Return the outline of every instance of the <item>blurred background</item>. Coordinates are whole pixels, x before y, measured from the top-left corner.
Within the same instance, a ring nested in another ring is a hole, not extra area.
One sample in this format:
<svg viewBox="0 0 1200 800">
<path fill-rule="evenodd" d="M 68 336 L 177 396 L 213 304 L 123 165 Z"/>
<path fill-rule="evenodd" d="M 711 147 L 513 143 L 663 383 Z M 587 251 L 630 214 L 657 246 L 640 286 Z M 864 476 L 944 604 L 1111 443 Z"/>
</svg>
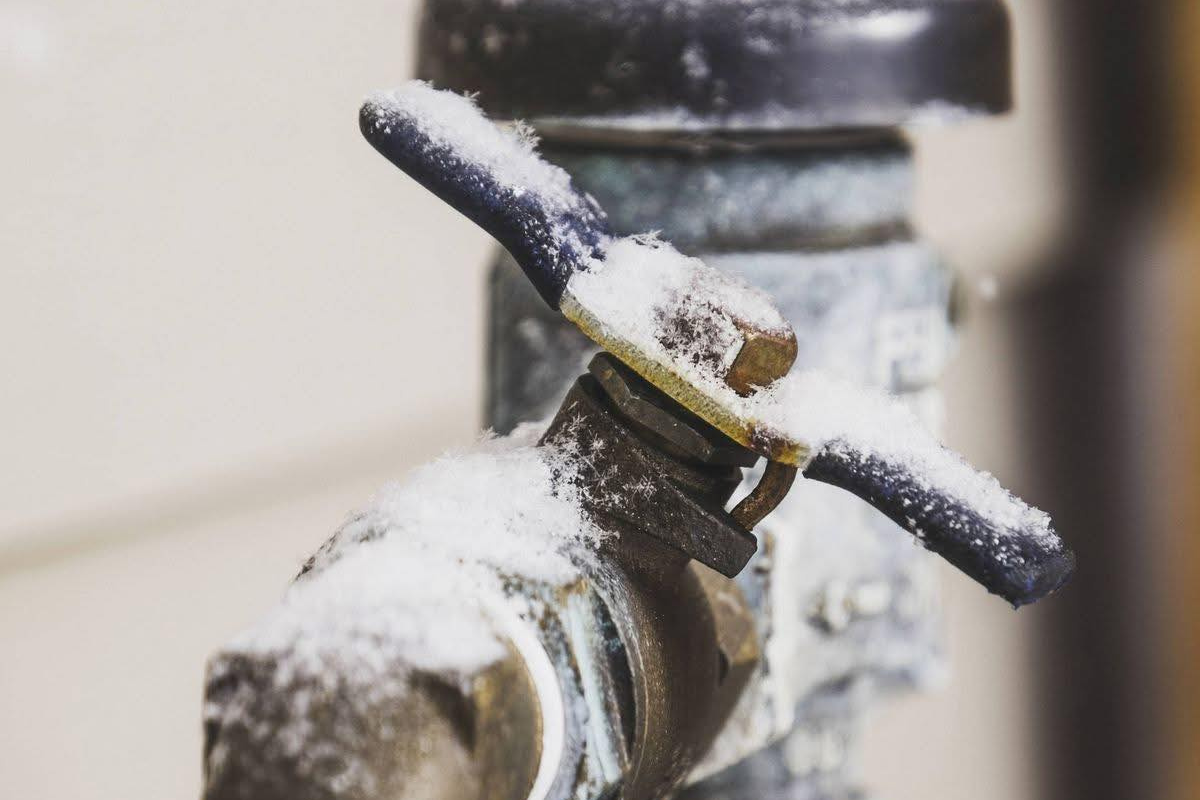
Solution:
<svg viewBox="0 0 1200 800">
<path fill-rule="evenodd" d="M 155 799 L 199 794 L 201 681 L 207 654 L 274 604 L 304 558 L 379 486 L 422 461 L 477 437 L 482 401 L 485 234 L 385 166 L 357 133 L 356 106 L 367 91 L 396 84 L 411 74 L 415 1 L 162 3 L 0 0 L 0 339 L 0 797 Z M 953 671 L 945 688 L 881 708 L 867 733 L 866 782 L 884 798 L 1200 798 L 1200 488 L 1198 455 L 1200 248 L 1200 9 L 1187 0 L 1014 0 L 1017 110 L 1002 119 L 911 132 L 918 162 L 917 225 L 967 278 L 968 310 L 959 353 L 946 381 L 949 443 L 1052 514 L 1079 555 L 1080 575 L 1063 594 L 1017 615 L 947 568 L 944 579 L 948 651 Z"/>
</svg>

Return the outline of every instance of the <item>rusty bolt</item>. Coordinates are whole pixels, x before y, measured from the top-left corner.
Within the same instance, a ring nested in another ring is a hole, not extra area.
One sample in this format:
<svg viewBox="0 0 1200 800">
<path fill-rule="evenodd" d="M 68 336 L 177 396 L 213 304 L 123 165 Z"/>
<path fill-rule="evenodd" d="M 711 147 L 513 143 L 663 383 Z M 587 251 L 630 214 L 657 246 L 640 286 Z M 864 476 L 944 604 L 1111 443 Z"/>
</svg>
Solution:
<svg viewBox="0 0 1200 800">
<path fill-rule="evenodd" d="M 756 463 L 758 456 L 735 442 L 690 412 L 643 379 L 610 354 L 602 352 L 594 357 L 588 368 L 623 418 L 669 445 L 681 455 L 705 465 L 749 467 Z"/>
</svg>

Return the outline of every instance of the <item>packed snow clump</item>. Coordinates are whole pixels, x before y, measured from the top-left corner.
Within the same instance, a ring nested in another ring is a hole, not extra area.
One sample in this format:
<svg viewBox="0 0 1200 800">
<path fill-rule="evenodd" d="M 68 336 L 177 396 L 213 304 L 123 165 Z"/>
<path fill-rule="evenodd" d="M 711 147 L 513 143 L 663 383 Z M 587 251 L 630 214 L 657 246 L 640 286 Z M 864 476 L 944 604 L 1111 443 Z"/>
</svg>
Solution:
<svg viewBox="0 0 1200 800">
<path fill-rule="evenodd" d="M 567 292 L 594 317 L 598 324 L 616 338 L 633 343 L 642 352 L 664 363 L 672 363 L 687 377 L 700 381 L 708 375 L 725 374 L 745 341 L 739 325 L 780 333 L 790 331 L 788 324 L 766 294 L 731 276 L 706 266 L 701 260 L 683 255 L 651 233 L 612 240 L 606 247 L 602 258 L 591 259 L 587 269 L 575 273 L 568 283 Z"/>
<path fill-rule="evenodd" d="M 348 670 L 381 675 L 403 665 L 419 670 L 469 675 L 502 657 L 505 652 L 489 610 L 506 597 L 506 583 L 515 580 L 559 586 L 577 579 L 603 534 L 586 517 L 572 459 L 554 446 L 533 447 L 531 425 L 506 438 L 486 438 L 475 450 L 443 456 L 380 492 L 364 510 L 354 515 L 310 561 L 283 600 L 262 622 L 232 642 L 224 653 L 285 654 L 292 667 L 314 677 L 326 674 L 325 666 L 336 660 L 343 680 Z"/>
<path fill-rule="evenodd" d="M 560 585 L 577 580 L 592 561 L 601 532 L 586 518 L 570 452 L 551 445 L 534 447 L 534 429 L 528 427 L 505 439 L 487 438 L 474 450 L 444 456 L 381 491 L 364 510 L 354 515 L 310 561 L 279 604 L 263 620 L 222 649 L 209 664 L 204 719 L 210 746 L 205 767 L 210 782 L 241 782 L 247 773 L 268 782 L 276 772 L 288 773 L 328 795 L 391 796 L 409 779 L 421 783 L 402 766 L 422 762 L 394 721 L 399 716 L 411 730 L 435 730 L 440 718 L 428 691 L 412 691 L 423 680 L 469 693 L 477 675 L 523 646 L 512 633 L 536 622 L 543 610 L 540 601 Z M 396 748 L 385 758 L 363 747 L 363 731 Z"/>
</svg>

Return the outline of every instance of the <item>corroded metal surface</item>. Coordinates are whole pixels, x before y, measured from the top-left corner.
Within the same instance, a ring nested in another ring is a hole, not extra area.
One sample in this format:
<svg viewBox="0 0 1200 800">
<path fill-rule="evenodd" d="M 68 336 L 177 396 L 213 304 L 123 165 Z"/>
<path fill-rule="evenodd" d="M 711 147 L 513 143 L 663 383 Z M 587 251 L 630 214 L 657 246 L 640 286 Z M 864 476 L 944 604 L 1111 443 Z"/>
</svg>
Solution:
<svg viewBox="0 0 1200 800">
<path fill-rule="evenodd" d="M 541 757 L 542 721 L 537 693 L 523 659 L 509 644 L 507 656 L 466 681 L 430 672 L 411 671 L 406 664 L 395 663 L 392 678 L 367 685 L 358 681 L 353 670 L 338 670 L 334 665 L 307 666 L 291 652 L 257 656 L 218 654 L 210 664 L 205 695 L 204 799 L 209 800 L 373 800 L 379 797 L 419 797 L 431 800 L 521 800 L 529 795 Z"/>
<path fill-rule="evenodd" d="M 589 375 L 578 380 L 542 439 L 546 441 L 613 442 L 600 451 L 616 453 L 614 461 L 589 460 L 582 478 L 596 489 L 589 512 L 598 523 L 617 534 L 602 545 L 604 560 L 613 568 L 598 580 L 627 654 L 634 713 L 633 728 L 626 731 L 628 759 L 620 796 L 626 800 L 648 800 L 665 796 L 681 786 L 716 738 L 757 666 L 760 652 L 749 605 L 736 584 L 696 562 L 720 563 L 728 547 L 734 553 L 753 552 L 754 542 L 722 509 L 736 487 L 736 467 L 694 465 L 666 455 L 651 442 L 642 439 L 615 413 L 604 406 L 603 388 Z M 659 472 L 650 484 L 641 481 L 647 467 Z M 612 475 L 627 483 L 613 487 Z"/>
<path fill-rule="evenodd" d="M 584 506 L 606 523 L 614 521 L 641 531 L 640 537 L 650 537 L 686 559 L 693 559 L 727 576 L 738 575 L 755 551 L 756 540 L 724 511 L 724 505 L 743 479 L 741 472 L 736 466 L 700 463 L 675 457 L 640 435 L 614 412 L 600 383 L 589 375 L 578 379 L 544 438 L 549 440 L 567 434 L 580 437 L 588 446 L 580 471 L 585 484 L 597 487 L 585 495 Z"/>
</svg>

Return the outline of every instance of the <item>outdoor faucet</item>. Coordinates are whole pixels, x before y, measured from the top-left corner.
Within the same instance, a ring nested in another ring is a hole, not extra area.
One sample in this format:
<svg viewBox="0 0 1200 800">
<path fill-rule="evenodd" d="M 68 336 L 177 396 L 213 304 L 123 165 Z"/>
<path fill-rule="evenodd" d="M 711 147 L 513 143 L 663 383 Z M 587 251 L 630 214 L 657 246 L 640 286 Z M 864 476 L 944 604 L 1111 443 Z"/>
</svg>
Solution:
<svg viewBox="0 0 1200 800">
<path fill-rule="evenodd" d="M 901 404 L 809 370 L 791 370 L 802 342 L 766 294 L 679 252 L 657 236 L 617 236 L 596 199 L 576 189 L 566 172 L 539 159 L 528 137 L 492 126 L 468 99 L 416 82 L 369 98 L 359 117 L 362 134 L 391 162 L 493 235 L 507 249 L 549 307 L 561 313 L 601 348 L 534 441 L 528 428 L 474 456 L 439 462 L 350 522 L 308 562 L 280 609 L 213 659 L 206 688 L 206 800 L 241 798 L 530 798 L 536 800 L 666 797 L 728 769 L 788 737 L 796 721 L 784 663 L 766 672 L 763 621 L 739 576 L 760 550 L 754 531 L 801 477 L 848 490 L 987 589 L 1018 607 L 1059 589 L 1075 562 L 1043 513 L 1026 505 L 937 443 Z M 732 504 L 747 468 L 766 465 L 746 496 Z"/>
</svg>

